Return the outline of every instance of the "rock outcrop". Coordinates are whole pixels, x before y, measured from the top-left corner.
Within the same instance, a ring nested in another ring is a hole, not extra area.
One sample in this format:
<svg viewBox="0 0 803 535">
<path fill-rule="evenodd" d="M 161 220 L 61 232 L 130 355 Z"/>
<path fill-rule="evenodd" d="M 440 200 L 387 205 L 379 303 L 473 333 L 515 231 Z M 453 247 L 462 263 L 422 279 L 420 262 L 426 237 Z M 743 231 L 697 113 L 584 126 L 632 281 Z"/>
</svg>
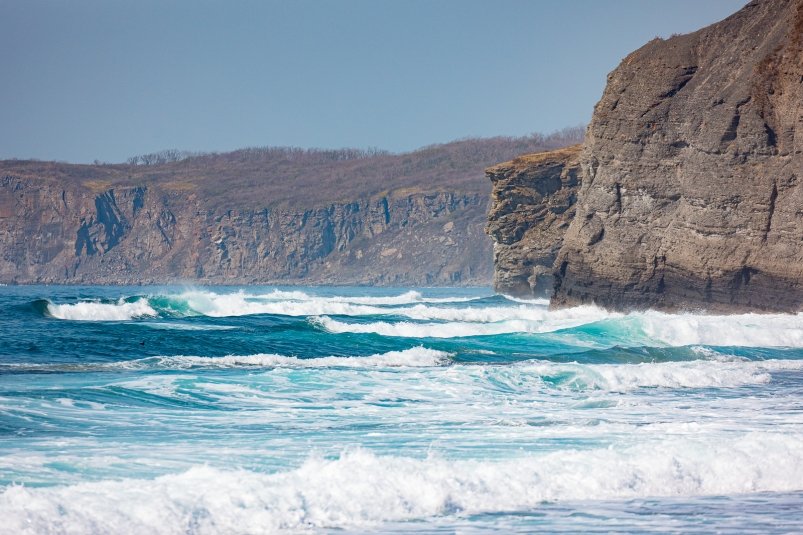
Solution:
<svg viewBox="0 0 803 535">
<path fill-rule="evenodd" d="M 691 34 L 654 40 L 630 55 L 613 71 L 587 131 L 581 157 L 581 183 L 575 216 L 565 235 L 555 266 L 554 307 L 593 303 L 614 309 L 708 310 L 722 312 L 803 310 L 803 0 L 755 0 L 727 19 Z"/>
<path fill-rule="evenodd" d="M 580 144 L 563 149 L 520 156 L 511 161 L 488 168 L 486 172 L 492 183 L 492 200 L 487 231 L 494 240 L 494 287 L 497 292 L 518 297 L 546 297 L 552 293 L 554 264 L 563 242 L 563 236 L 574 216 L 576 196 L 579 188 L 579 167 Z"/>
<path fill-rule="evenodd" d="M 482 176 L 482 169 L 501 155 L 507 159 L 525 149 L 565 144 L 567 139 L 534 137 L 514 139 L 468 140 L 399 155 L 378 152 L 263 149 L 199 156 L 176 162 L 160 161 L 158 165 L 79 165 L 29 161 L 0 161 L 0 283 L 50 283 L 129 284 L 156 283 L 451 285 L 488 285 L 492 275 L 491 244 L 484 232 L 489 186 Z"/>
</svg>

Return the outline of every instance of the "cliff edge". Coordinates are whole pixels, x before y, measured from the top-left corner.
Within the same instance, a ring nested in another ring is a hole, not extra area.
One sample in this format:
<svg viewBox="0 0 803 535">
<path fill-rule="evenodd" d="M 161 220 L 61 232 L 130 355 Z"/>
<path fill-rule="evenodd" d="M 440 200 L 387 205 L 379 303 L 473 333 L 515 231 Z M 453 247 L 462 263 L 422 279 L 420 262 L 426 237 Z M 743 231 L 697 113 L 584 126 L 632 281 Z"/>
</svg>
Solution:
<svg viewBox="0 0 803 535">
<path fill-rule="evenodd" d="M 688 35 L 653 40 L 625 58 L 609 76 L 607 86 L 593 113 L 580 157 L 580 187 L 574 215 L 554 264 L 555 290 L 551 303 L 557 307 L 593 303 L 612 309 L 706 310 L 720 312 L 769 311 L 799 311 L 803 309 L 803 63 L 803 0 L 756 0 L 723 21 Z M 498 262 L 497 273 L 506 268 Z"/>
</svg>

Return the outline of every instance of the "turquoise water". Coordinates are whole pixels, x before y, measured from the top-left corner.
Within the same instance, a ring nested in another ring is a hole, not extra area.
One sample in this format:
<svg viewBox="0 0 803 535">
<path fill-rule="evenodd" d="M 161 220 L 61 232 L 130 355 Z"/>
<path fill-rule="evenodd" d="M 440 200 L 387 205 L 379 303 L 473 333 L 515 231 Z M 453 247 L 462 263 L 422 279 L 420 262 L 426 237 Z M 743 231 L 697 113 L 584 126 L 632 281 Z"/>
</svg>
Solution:
<svg viewBox="0 0 803 535">
<path fill-rule="evenodd" d="M 481 533 L 493 529 L 511 532 L 796 532 L 803 526 L 803 315 L 702 316 L 655 313 L 612 314 L 590 306 L 551 312 L 543 301 L 519 302 L 479 289 L 39 287 L 0 287 L 0 533 L 263 533 L 292 531 Z"/>
</svg>

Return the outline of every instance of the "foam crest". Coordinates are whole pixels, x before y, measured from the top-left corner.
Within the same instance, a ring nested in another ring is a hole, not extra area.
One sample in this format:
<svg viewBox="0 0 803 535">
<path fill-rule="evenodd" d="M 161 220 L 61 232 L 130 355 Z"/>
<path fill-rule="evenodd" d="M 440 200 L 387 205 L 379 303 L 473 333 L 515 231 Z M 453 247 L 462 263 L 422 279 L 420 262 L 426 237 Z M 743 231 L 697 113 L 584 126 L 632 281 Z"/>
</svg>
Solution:
<svg viewBox="0 0 803 535">
<path fill-rule="evenodd" d="M 157 317 L 157 311 L 152 307 L 147 299 L 141 298 L 131 302 L 127 302 L 121 299 L 117 303 L 83 302 L 68 304 L 58 304 L 48 303 L 47 308 L 48 315 L 58 319 L 81 321 L 123 321 L 146 317 Z"/>
<path fill-rule="evenodd" d="M 753 432 L 745 435 L 669 439 L 620 449 L 570 450 L 501 461 L 450 460 L 434 457 L 423 459 L 377 455 L 365 450 L 348 451 L 336 459 L 310 458 L 298 469 L 272 474 L 222 470 L 205 466 L 151 480 L 116 480 L 53 488 L 8 487 L 0 496 L 0 513 L 9 532 L 24 533 L 56 532 L 255 533 L 303 529 L 365 527 L 387 522 L 498 511 L 534 511 L 545 501 L 633 499 L 657 496 L 674 497 L 793 491 L 803 489 L 803 436 Z"/>
<path fill-rule="evenodd" d="M 315 368 L 338 367 L 360 368 L 367 367 L 427 367 L 442 366 L 448 364 L 451 355 L 446 352 L 420 347 L 416 347 L 405 350 L 394 351 L 362 357 L 354 356 L 334 356 L 311 358 L 302 358 L 271 354 L 261 354 L 242 356 L 205 357 L 197 356 L 182 356 L 156 357 L 159 367 L 172 368 L 207 367 L 219 368 L 248 366 L 267 367 Z M 144 359 L 138 362 L 149 361 L 153 363 L 153 359 Z"/>
<path fill-rule="evenodd" d="M 546 333 L 581 326 L 613 315 L 595 307 L 579 307 L 563 311 L 551 312 L 547 310 L 523 307 L 507 308 L 469 308 L 461 309 L 447 308 L 421 307 L 393 310 L 393 314 L 406 316 L 416 319 L 429 319 L 448 320 L 442 323 L 387 322 L 347 323 L 324 316 L 313 318 L 309 321 L 333 333 L 371 333 L 385 336 L 419 338 L 448 338 L 478 336 L 486 336 L 516 333 Z"/>
<path fill-rule="evenodd" d="M 201 314 L 212 317 L 225 317 L 264 314 L 268 314 L 292 316 L 311 316 L 323 314 L 356 316 L 365 315 L 373 315 L 387 313 L 387 309 L 366 305 L 362 305 L 329 299 L 283 300 L 268 300 L 241 292 L 229 294 L 216 294 L 208 292 L 188 292 L 177 297 L 185 301 L 191 309 Z"/>
<path fill-rule="evenodd" d="M 623 314 L 611 313 L 595 306 L 582 306 L 554 311 L 550 311 L 546 306 L 536 305 L 524 305 L 508 307 L 471 307 L 461 308 L 431 307 L 424 305 L 414 305 L 414 306 L 390 310 L 395 314 L 419 320 L 436 320 L 481 323 L 493 323 L 517 320 L 544 323 L 544 331 L 549 331 L 579 326 L 610 318 L 620 318 Z"/>
<path fill-rule="evenodd" d="M 515 320 L 490 324 L 457 322 L 443 323 L 382 322 L 356 323 L 345 323 L 325 316 L 321 316 L 310 320 L 314 325 L 318 325 L 329 332 L 334 333 L 346 333 L 375 334 L 392 337 L 423 338 L 449 338 L 494 335 L 521 332 L 533 332 L 538 327 L 522 320 Z"/>
</svg>

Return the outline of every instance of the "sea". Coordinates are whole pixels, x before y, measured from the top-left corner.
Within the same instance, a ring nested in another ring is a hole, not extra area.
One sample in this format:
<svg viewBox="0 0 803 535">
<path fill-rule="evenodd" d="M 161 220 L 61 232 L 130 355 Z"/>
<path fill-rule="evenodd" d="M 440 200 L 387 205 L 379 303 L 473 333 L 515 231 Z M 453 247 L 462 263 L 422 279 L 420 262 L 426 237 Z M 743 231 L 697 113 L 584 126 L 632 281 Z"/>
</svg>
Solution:
<svg viewBox="0 0 803 535">
<path fill-rule="evenodd" d="M 0 286 L 0 533 L 16 534 L 456 533 L 803 533 L 803 315 L 618 314 L 589 306 L 550 311 L 547 301 L 519 301 L 482 288 Z"/>
</svg>

